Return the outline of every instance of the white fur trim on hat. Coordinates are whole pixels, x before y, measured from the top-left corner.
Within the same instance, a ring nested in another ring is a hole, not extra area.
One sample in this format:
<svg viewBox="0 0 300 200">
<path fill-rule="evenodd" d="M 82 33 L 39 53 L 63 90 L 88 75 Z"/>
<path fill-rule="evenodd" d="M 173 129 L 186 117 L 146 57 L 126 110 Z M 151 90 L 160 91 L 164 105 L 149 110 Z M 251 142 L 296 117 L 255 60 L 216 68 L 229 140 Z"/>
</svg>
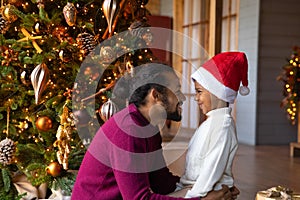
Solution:
<svg viewBox="0 0 300 200">
<path fill-rule="evenodd" d="M 225 86 L 224 84 L 220 82 L 209 72 L 204 68 L 202 67 L 201 66 L 198 70 L 193 73 L 191 77 L 195 80 L 203 87 L 211 93 L 217 97 L 229 103 L 234 103 L 234 101 L 237 95 L 237 91 Z"/>
</svg>

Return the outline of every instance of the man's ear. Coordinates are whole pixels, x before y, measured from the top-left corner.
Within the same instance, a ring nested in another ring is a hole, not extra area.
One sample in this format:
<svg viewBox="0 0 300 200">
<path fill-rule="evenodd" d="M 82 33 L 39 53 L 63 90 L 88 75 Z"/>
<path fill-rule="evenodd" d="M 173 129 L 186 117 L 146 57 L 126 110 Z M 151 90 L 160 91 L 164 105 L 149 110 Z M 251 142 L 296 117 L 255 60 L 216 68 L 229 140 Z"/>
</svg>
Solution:
<svg viewBox="0 0 300 200">
<path fill-rule="evenodd" d="M 157 90 L 153 88 L 152 88 L 150 92 L 150 96 L 152 99 L 157 101 L 158 99 L 159 101 L 159 94 Z"/>
</svg>

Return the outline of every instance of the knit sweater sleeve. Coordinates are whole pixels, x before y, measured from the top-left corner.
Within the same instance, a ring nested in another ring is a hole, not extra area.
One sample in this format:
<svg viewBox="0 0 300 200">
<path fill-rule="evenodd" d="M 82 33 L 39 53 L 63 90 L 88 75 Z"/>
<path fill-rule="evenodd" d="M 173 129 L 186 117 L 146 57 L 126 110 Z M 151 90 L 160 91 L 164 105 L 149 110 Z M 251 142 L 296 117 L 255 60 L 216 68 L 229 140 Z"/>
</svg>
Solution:
<svg viewBox="0 0 300 200">
<path fill-rule="evenodd" d="M 126 162 L 122 162 L 122 164 L 127 165 L 129 170 L 127 171 L 121 171 L 114 168 L 114 175 L 123 199 L 126 200 L 139 200 L 143 199 L 156 200 L 168 200 L 185 199 L 183 198 L 176 198 L 156 193 L 155 192 L 159 192 L 166 193 L 171 188 L 167 185 L 172 185 L 177 178 L 173 177 L 170 173 L 166 168 L 161 169 L 155 172 L 149 172 L 142 169 L 146 169 L 148 164 L 147 159 L 143 160 L 141 157 L 138 161 L 132 157 L 127 157 Z M 134 144 L 135 148 L 144 148 L 145 145 L 139 142 Z M 165 188 L 154 191 L 151 189 L 155 185 L 156 188 L 161 186 Z M 136 167 L 137 161 L 140 167 L 138 169 Z M 120 157 L 120 155 L 113 155 L 117 157 Z M 164 182 L 166 186 L 162 186 Z M 137 169 L 138 172 L 133 172 Z M 192 198 L 195 199 L 200 199 L 198 198 Z M 149 173 L 151 174 L 149 177 Z"/>
<path fill-rule="evenodd" d="M 117 167 L 113 170 L 116 181 L 119 189 L 124 200 L 141 200 L 145 199 L 154 200 L 180 200 L 185 198 L 176 198 L 165 195 L 166 193 L 174 191 L 175 187 L 172 188 L 176 181 L 178 181 L 178 178 L 173 176 L 166 167 L 154 171 L 151 167 L 152 163 L 149 158 L 147 152 L 150 144 L 147 143 L 147 139 L 136 138 L 134 137 L 127 137 L 122 138 L 122 148 L 123 148 L 135 153 L 123 153 L 121 160 L 120 155 L 118 151 L 114 152 L 114 147 L 110 153 L 111 160 L 115 163 L 112 165 Z M 121 164 L 123 166 L 119 168 L 123 170 L 118 170 L 118 168 Z M 159 151 L 157 155 L 162 156 Z M 200 199 L 198 198 L 193 198 L 194 199 Z"/>
</svg>

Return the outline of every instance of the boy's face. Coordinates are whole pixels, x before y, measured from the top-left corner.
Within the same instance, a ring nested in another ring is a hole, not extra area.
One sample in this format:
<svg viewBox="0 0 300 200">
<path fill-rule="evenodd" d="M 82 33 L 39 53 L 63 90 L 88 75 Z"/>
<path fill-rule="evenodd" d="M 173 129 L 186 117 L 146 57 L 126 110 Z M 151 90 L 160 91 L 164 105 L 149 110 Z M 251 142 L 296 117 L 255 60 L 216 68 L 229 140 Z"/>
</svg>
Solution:
<svg viewBox="0 0 300 200">
<path fill-rule="evenodd" d="M 214 95 L 212 94 L 196 81 L 194 81 L 195 89 L 196 93 L 195 96 L 195 100 L 196 100 L 199 107 L 202 111 L 204 115 L 205 114 L 212 110 L 217 108 L 217 106 L 218 98 Z"/>
</svg>

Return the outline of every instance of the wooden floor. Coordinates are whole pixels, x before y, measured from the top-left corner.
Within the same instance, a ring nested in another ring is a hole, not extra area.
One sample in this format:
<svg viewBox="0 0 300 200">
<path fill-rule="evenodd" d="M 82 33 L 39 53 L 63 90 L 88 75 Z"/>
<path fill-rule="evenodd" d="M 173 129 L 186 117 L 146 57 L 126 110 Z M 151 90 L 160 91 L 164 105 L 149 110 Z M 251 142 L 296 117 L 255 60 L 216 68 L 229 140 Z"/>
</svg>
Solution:
<svg viewBox="0 0 300 200">
<path fill-rule="evenodd" d="M 276 186 L 282 186 L 290 189 L 300 194 L 300 157 L 290 157 L 289 146 L 249 146 L 240 144 L 233 165 L 233 172 L 235 179 L 235 184 L 241 192 L 237 200 L 255 200 L 256 192 Z M 165 155 L 166 161 L 170 169 L 174 174 L 181 175 L 184 170 L 185 156 L 183 153 L 187 147 L 187 142 L 181 142 L 174 142 L 171 146 L 171 143 L 165 143 Z M 177 160 L 173 161 L 175 157 Z"/>
<path fill-rule="evenodd" d="M 296 192 L 300 193 L 300 157 L 295 157 L 291 158 L 289 152 L 289 146 L 254 146 L 240 145 L 234 162 L 233 171 L 235 177 L 236 185 L 239 189 L 241 193 L 238 199 L 241 200 L 254 200 L 255 196 L 258 191 L 267 189 L 275 186 L 279 186 L 287 187 L 291 189 Z"/>
</svg>

